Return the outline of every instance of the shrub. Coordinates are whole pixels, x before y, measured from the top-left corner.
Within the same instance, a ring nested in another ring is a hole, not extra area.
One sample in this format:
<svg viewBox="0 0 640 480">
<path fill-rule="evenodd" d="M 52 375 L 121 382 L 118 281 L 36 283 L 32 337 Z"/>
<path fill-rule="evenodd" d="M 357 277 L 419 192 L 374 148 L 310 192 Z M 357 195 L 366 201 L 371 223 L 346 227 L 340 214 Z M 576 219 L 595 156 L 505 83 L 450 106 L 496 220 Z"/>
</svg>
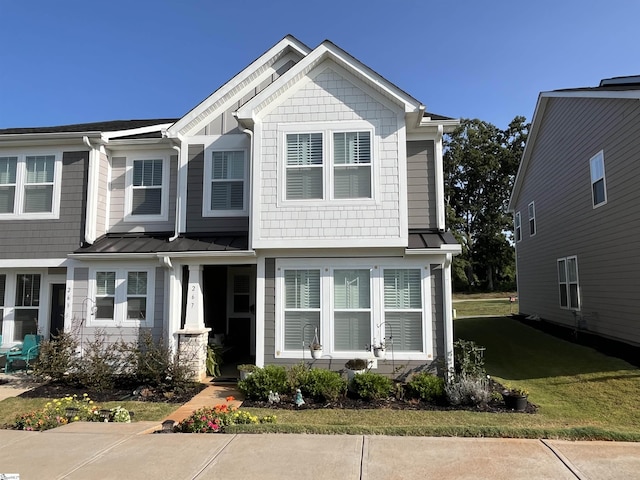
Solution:
<svg viewBox="0 0 640 480">
<path fill-rule="evenodd" d="M 261 418 L 239 409 L 233 406 L 229 406 L 229 402 L 233 400 L 233 397 L 227 397 L 227 404 L 220 404 L 213 407 L 205 407 L 194 412 L 175 427 L 175 431 L 186 433 L 223 433 L 225 429 L 228 425 L 246 424 L 273 423 L 277 420 L 275 415 L 266 416 Z"/>
<path fill-rule="evenodd" d="M 366 372 L 356 375 L 351 381 L 351 388 L 359 397 L 365 400 L 378 400 L 388 397 L 393 390 L 393 382 L 388 378 L 376 373 Z"/>
<path fill-rule="evenodd" d="M 50 379 L 54 381 L 62 381 L 78 369 L 78 361 L 76 353 L 78 345 L 77 339 L 72 335 L 68 333 L 62 333 L 51 340 L 46 340 L 41 343 L 39 355 L 33 365 L 34 375 Z"/>
<path fill-rule="evenodd" d="M 471 405 L 476 406 L 488 403 L 491 398 L 491 394 L 489 390 L 489 383 L 486 377 L 476 377 L 465 375 L 458 375 L 453 380 L 445 386 L 445 391 L 448 401 L 453 405 Z"/>
<path fill-rule="evenodd" d="M 303 395 L 312 397 L 317 400 L 332 401 L 336 400 L 345 393 L 347 384 L 341 375 L 337 372 L 324 369 L 313 368 L 306 371 L 302 378 L 302 383 L 296 388 L 300 388 Z"/>
<path fill-rule="evenodd" d="M 475 342 L 460 339 L 454 342 L 454 346 L 455 372 L 459 375 L 474 377 L 483 377 L 487 375 L 484 367 L 484 347 L 478 346 Z"/>
<path fill-rule="evenodd" d="M 289 391 L 289 386 L 286 369 L 283 366 L 269 365 L 262 368 L 258 368 L 248 377 L 238 383 L 238 387 L 247 398 L 259 400 L 268 400 L 269 391 L 281 393 L 285 393 Z"/>
<path fill-rule="evenodd" d="M 104 331 L 97 331 L 93 337 L 84 341 L 82 355 L 79 361 L 75 377 L 80 384 L 88 389 L 94 390 L 99 392 L 111 389 L 114 387 L 117 374 L 120 370 L 121 354 L 118 348 L 114 348 Z"/>
<path fill-rule="evenodd" d="M 444 396 L 444 379 L 426 372 L 422 372 L 413 376 L 411 380 L 407 384 L 408 393 L 413 397 L 418 398 L 427 402 L 436 402 Z"/>
</svg>

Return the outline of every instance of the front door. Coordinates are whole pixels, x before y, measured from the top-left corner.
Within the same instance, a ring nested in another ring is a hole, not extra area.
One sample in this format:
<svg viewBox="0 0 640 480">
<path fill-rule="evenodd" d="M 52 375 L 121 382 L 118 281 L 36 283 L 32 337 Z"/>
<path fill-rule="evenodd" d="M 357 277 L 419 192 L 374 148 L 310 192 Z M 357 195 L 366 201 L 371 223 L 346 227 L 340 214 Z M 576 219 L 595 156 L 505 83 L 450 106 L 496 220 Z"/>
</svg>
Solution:
<svg viewBox="0 0 640 480">
<path fill-rule="evenodd" d="M 52 284 L 51 306 L 50 317 L 50 335 L 52 338 L 63 332 L 64 328 L 65 302 L 65 296 L 66 284 Z"/>
<path fill-rule="evenodd" d="M 240 267 L 228 267 L 227 294 L 227 332 L 234 345 L 234 355 L 239 361 L 255 355 L 255 278 L 256 272 L 254 266 L 244 266 Z"/>
</svg>

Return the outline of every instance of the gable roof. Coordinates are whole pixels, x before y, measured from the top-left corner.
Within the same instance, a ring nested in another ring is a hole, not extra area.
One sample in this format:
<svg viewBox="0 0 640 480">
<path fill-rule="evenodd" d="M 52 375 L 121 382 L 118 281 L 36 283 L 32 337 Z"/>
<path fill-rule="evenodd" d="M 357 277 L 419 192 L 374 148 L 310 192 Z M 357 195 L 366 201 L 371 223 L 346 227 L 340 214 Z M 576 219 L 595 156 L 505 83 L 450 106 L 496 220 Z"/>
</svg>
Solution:
<svg viewBox="0 0 640 480">
<path fill-rule="evenodd" d="M 177 120 L 174 118 L 165 118 L 161 119 L 116 120 L 110 121 L 55 126 L 41 127 L 28 127 L 0 129 L 0 135 L 36 134 L 45 133 L 76 133 L 99 132 L 110 132 L 136 129 L 164 124 L 172 124 Z"/>
<path fill-rule="evenodd" d="M 625 77 L 615 77 L 601 80 L 600 84 L 596 87 L 585 87 L 562 89 L 540 93 L 537 102 L 532 121 L 529 135 L 525 147 L 509 201 L 508 212 L 514 212 L 516 203 L 523 183 L 525 174 L 529 164 L 532 153 L 549 100 L 555 98 L 575 98 L 628 99 L 640 100 L 640 76 L 629 76 Z"/>
<path fill-rule="evenodd" d="M 213 111 L 239 93 L 243 87 L 249 84 L 263 72 L 269 69 L 279 59 L 291 52 L 304 56 L 309 53 L 311 49 L 291 35 L 287 35 L 280 41 L 255 60 L 244 69 L 220 87 L 186 114 L 167 130 L 171 136 L 182 134 L 193 129 Z"/>
<path fill-rule="evenodd" d="M 239 108 L 237 112 L 238 120 L 251 124 L 257 111 L 274 101 L 301 78 L 326 59 L 330 59 L 340 66 L 344 68 L 366 84 L 394 102 L 403 106 L 405 113 L 418 113 L 421 120 L 425 107 L 417 100 L 396 86 L 330 41 L 325 40 L 304 58 L 271 84 Z"/>
</svg>

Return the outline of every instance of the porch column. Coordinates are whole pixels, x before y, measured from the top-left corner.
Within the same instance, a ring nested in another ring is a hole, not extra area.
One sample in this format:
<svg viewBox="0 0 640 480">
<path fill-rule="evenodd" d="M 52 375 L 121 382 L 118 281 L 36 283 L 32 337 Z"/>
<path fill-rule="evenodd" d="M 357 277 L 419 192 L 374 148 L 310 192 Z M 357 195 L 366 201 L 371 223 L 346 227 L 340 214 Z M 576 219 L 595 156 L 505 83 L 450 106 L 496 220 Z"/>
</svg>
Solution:
<svg viewBox="0 0 640 480">
<path fill-rule="evenodd" d="M 189 265 L 189 278 L 186 302 L 185 322 L 184 329 L 178 331 L 178 349 L 181 360 L 187 364 L 191 370 L 194 379 L 200 381 L 206 377 L 206 364 L 209 328 L 205 328 L 204 319 L 203 297 L 202 286 L 202 277 L 203 265 Z"/>
</svg>

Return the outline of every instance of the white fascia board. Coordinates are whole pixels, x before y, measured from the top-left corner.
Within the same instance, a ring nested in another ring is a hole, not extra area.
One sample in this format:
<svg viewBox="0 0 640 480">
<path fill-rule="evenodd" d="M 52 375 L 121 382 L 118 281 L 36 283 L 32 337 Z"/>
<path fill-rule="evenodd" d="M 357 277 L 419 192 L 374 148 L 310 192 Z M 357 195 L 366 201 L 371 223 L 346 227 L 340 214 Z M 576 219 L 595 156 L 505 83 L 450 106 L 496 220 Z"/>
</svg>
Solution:
<svg viewBox="0 0 640 480">
<path fill-rule="evenodd" d="M 407 246 L 408 240 L 408 235 L 404 234 L 398 237 L 388 238 L 359 238 L 355 237 L 346 239 L 268 239 L 254 239 L 253 244 L 254 249 L 280 249 L 285 245 L 291 249 L 314 249 L 333 248 L 338 249 L 353 248 L 398 247 L 402 248 Z"/>
<path fill-rule="evenodd" d="M 104 132 L 102 135 L 103 138 L 108 141 L 115 138 L 157 132 L 161 132 L 168 129 L 173 123 L 165 123 L 131 129 L 108 132 Z"/>
<path fill-rule="evenodd" d="M 508 205 L 507 212 L 512 213 L 515 211 L 517 199 L 523 182 L 525 173 L 527 169 L 530 158 L 548 101 L 548 97 L 542 92 L 538 98 L 532 121 L 531 126 L 516 176 Z"/>
<path fill-rule="evenodd" d="M 454 131 L 460 124 L 460 119 L 442 120 L 428 120 L 424 119 L 419 123 L 419 128 L 435 129 L 436 131 L 441 125 L 444 133 L 450 133 Z"/>
<path fill-rule="evenodd" d="M 0 269 L 7 268 L 37 268 L 60 267 L 67 266 L 68 261 L 67 258 L 49 258 L 45 259 L 4 259 L 0 260 Z"/>
<path fill-rule="evenodd" d="M 70 146 L 63 151 L 88 150 L 83 141 L 83 137 L 88 137 L 94 143 L 104 143 L 100 132 L 80 132 L 68 133 L 49 133 L 27 134 L 14 134 L 0 135 L 0 147 L 26 147 L 60 145 L 62 144 Z"/>
<path fill-rule="evenodd" d="M 225 259 L 230 259 L 237 258 L 247 263 L 255 263 L 256 253 L 255 251 L 187 251 L 183 252 L 161 252 L 153 254 L 159 258 L 162 257 L 167 257 L 171 259 L 184 259 L 182 260 L 202 258 L 203 259 L 212 259 L 216 258 Z"/>
<path fill-rule="evenodd" d="M 370 86 L 382 92 L 400 104 L 404 106 L 405 113 L 416 112 L 425 107 L 421 103 L 398 88 L 345 52 L 329 42 L 324 42 L 270 85 L 242 106 L 237 112 L 237 119 L 242 120 L 253 120 L 263 104 L 272 101 L 274 96 L 290 87 L 314 68 L 326 59 L 330 59 Z"/>
<path fill-rule="evenodd" d="M 409 256 L 418 255 L 439 255 L 446 254 L 457 255 L 462 253 L 462 249 L 461 245 L 457 244 L 448 244 L 440 246 L 439 248 L 411 249 L 405 249 L 405 255 Z"/>
<path fill-rule="evenodd" d="M 541 92 L 540 96 L 547 98 L 601 98 L 608 99 L 606 98 L 617 99 L 640 99 L 640 90 L 616 90 L 618 91 L 610 90 L 575 90 L 571 91 L 555 91 Z"/>
<path fill-rule="evenodd" d="M 279 57 L 284 50 L 289 49 L 297 52 L 303 57 L 309 54 L 311 50 L 308 47 L 291 35 L 288 35 L 279 42 L 220 87 L 169 128 L 167 132 L 169 136 L 176 136 L 184 128 L 205 111 L 213 104 L 236 88 L 241 82 L 253 74 L 261 67 L 276 57 Z"/>
<path fill-rule="evenodd" d="M 67 257 L 80 261 L 89 260 L 93 261 L 98 260 L 110 261 L 119 260 L 125 260 L 129 261 L 155 259 L 159 256 L 155 253 L 96 253 L 92 254 L 82 253 L 71 253 Z"/>
</svg>

